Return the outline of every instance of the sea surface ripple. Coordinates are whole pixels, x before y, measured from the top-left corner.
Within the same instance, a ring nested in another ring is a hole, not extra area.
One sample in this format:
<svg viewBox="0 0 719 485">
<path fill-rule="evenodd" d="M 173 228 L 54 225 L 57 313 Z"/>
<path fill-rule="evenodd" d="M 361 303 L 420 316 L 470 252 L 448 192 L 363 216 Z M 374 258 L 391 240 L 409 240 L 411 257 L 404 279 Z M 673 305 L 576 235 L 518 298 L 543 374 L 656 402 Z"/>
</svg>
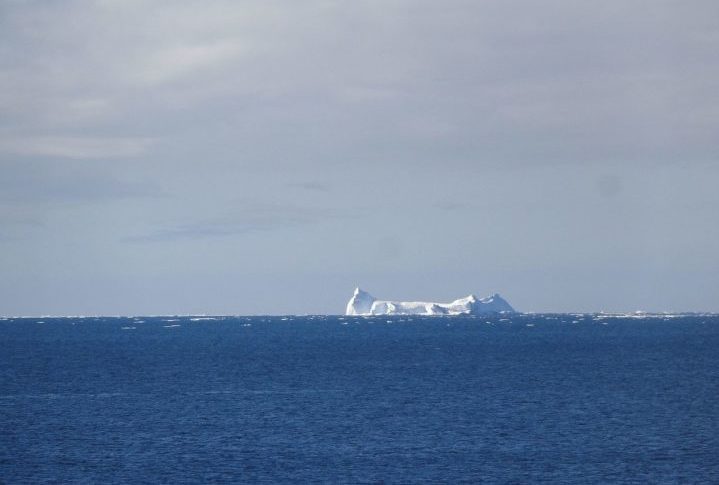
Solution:
<svg viewBox="0 0 719 485">
<path fill-rule="evenodd" d="M 66 482 L 83 483 L 439 483 L 719 483 L 719 315 L 568 315 L 564 314 L 481 317 L 142 317 L 0 318 L 0 483 Z"/>
</svg>

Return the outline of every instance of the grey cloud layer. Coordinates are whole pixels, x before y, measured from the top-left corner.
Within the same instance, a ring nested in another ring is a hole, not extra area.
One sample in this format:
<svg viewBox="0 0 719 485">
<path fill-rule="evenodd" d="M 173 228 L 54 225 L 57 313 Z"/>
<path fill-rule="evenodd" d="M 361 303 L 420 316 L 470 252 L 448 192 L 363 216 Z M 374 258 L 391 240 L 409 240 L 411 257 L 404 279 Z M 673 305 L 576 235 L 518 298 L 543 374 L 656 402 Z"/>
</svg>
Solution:
<svg viewBox="0 0 719 485">
<path fill-rule="evenodd" d="M 175 136 L 201 123 L 255 129 L 265 138 L 295 136 L 318 141 L 327 136 L 343 141 L 335 150 L 379 144 L 382 150 L 406 150 L 407 145 L 454 151 L 456 158 L 488 162 L 502 159 L 538 163 L 559 159 L 632 157 L 635 161 L 682 157 L 702 160 L 717 146 L 712 132 L 718 117 L 714 80 L 719 74 L 716 56 L 718 8 L 711 2 L 555 2 L 449 2 L 438 5 L 431 2 L 336 3 L 332 2 L 183 2 L 27 2 L 6 5 L 3 20 L 2 109 L 7 114 L 0 139 L 0 150 L 24 153 L 54 151 L 59 156 L 95 156 L 106 142 L 108 151 L 135 155 L 149 147 L 148 136 Z M 107 141 L 109 133 L 127 140 Z"/>
</svg>

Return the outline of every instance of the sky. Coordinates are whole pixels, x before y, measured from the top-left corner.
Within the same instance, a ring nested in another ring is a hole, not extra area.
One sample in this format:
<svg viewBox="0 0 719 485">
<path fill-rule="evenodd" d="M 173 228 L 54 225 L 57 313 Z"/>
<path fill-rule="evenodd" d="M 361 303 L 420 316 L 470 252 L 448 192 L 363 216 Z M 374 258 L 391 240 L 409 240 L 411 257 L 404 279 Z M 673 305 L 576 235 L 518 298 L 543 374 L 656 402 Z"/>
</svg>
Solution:
<svg viewBox="0 0 719 485">
<path fill-rule="evenodd" d="M 719 3 L 714 0 L 503 1 L 262 1 L 6 0 L 0 3 L 0 315 L 283 314 L 342 313 L 356 285 L 383 299 L 448 301 L 472 293 L 483 296 L 499 291 L 517 310 L 538 312 L 651 311 L 719 311 Z"/>
</svg>

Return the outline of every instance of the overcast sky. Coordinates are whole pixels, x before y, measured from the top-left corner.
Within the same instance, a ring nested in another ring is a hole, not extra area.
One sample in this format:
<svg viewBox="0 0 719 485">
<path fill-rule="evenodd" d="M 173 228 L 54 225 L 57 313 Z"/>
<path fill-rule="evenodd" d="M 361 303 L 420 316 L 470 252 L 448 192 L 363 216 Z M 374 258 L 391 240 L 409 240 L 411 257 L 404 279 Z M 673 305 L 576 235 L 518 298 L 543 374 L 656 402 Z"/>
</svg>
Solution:
<svg viewBox="0 0 719 485">
<path fill-rule="evenodd" d="M 719 1 L 678 1 L 293 1 L 4 1 L 0 3 L 0 315 L 221 313 L 232 314 L 341 313 L 356 284 L 381 298 L 449 300 L 468 294 L 498 292 L 521 311 L 719 311 Z"/>
</svg>

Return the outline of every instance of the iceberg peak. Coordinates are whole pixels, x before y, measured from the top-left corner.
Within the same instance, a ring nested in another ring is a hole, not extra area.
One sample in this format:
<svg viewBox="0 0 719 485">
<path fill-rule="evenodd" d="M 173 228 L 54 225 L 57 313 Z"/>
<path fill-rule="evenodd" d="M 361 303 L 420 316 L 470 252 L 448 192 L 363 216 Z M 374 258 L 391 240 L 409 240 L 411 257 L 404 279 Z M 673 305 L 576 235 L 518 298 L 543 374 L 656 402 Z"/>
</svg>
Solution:
<svg viewBox="0 0 719 485">
<path fill-rule="evenodd" d="M 377 300 L 373 296 L 357 287 L 356 286 L 352 297 L 347 305 L 346 311 L 346 315 L 356 315 L 369 314 L 371 310 L 372 304 Z"/>
</svg>

